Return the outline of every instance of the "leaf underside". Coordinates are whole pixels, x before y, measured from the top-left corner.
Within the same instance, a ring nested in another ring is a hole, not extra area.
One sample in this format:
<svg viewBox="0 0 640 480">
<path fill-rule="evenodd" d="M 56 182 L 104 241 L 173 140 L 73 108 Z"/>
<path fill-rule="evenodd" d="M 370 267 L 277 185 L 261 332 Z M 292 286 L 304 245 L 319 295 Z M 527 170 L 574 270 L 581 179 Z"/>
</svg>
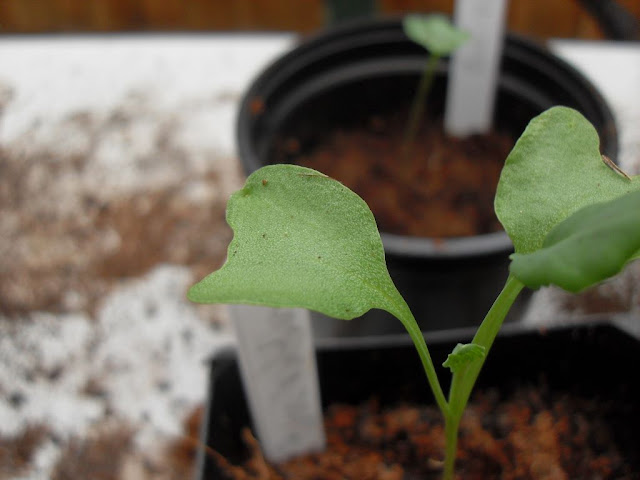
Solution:
<svg viewBox="0 0 640 480">
<path fill-rule="evenodd" d="M 640 177 L 626 178 L 615 172 L 603 162 L 599 149 L 599 137 L 593 126 L 578 111 L 565 107 L 553 107 L 532 120 L 510 153 L 503 168 L 497 190 L 495 201 L 496 214 L 513 242 L 516 253 L 524 254 L 533 252 L 542 247 L 546 237 L 555 226 L 583 207 L 611 200 L 631 192 L 640 190 Z"/>
<path fill-rule="evenodd" d="M 384 309 L 397 316 L 407 307 L 387 272 L 382 244 L 373 215 L 363 200 L 340 183 L 314 170 L 293 165 L 273 165 L 261 168 L 250 176 L 242 189 L 231 196 L 227 209 L 227 220 L 235 234 L 229 246 L 227 260 L 221 269 L 209 275 L 189 290 L 188 298 L 196 302 L 264 305 L 274 307 L 299 307 L 314 310 L 336 318 L 353 319 L 373 308 Z"/>
<path fill-rule="evenodd" d="M 599 138 L 595 129 L 578 111 L 565 107 L 553 107 L 532 120 L 508 157 L 503 168 L 495 200 L 496 213 L 513 242 L 516 253 L 512 256 L 511 273 L 530 288 L 538 288 L 543 285 L 556 285 L 573 292 L 580 291 L 619 272 L 627 262 L 640 254 L 638 207 L 640 177 L 628 177 L 614 170 L 604 162 L 599 150 Z"/>
</svg>

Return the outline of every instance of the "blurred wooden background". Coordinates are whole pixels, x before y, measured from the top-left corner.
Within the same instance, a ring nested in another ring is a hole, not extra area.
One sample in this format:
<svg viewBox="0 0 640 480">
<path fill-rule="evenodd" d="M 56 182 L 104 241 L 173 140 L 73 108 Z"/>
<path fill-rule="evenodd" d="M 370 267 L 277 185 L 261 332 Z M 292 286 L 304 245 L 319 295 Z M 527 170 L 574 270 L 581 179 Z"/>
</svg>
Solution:
<svg viewBox="0 0 640 480">
<path fill-rule="evenodd" d="M 452 11 L 453 0 L 0 0 L 0 31 L 6 33 L 155 31 L 194 31 L 289 30 L 307 34 L 328 24 L 333 17 L 357 6 L 376 10 L 380 15 L 397 14 L 409 11 Z M 556 37 L 597 39 L 605 37 L 596 23 L 577 0 L 509 0 L 508 23 L 510 30 L 540 38 Z M 640 22 L 640 0 L 617 0 Z"/>
</svg>

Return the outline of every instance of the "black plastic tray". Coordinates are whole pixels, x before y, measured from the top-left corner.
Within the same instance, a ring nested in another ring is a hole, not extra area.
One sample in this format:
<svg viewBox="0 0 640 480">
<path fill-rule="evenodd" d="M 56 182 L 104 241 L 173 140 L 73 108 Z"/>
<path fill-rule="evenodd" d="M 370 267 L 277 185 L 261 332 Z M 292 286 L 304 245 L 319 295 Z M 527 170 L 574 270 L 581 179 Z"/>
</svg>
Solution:
<svg viewBox="0 0 640 480">
<path fill-rule="evenodd" d="M 640 472 L 640 390 L 637 368 L 640 364 L 640 340 L 607 321 L 557 327 L 544 330 L 527 328 L 517 324 L 507 326 L 496 341 L 479 380 L 478 387 L 499 387 L 505 393 L 519 385 L 544 383 L 551 392 L 567 392 L 620 402 L 619 412 L 608 419 L 626 461 Z M 373 338 L 346 338 L 323 342 L 317 346 L 317 359 L 323 406 L 336 402 L 359 404 L 375 395 L 383 405 L 400 401 L 431 402 L 433 397 L 428 389 L 418 357 L 407 336 L 381 336 Z M 240 378 L 234 350 L 227 350 L 216 355 L 212 362 L 209 401 L 201 441 L 235 463 L 240 462 L 246 455 L 240 436 L 240 430 L 251 423 Z M 439 366 L 456 343 L 468 341 L 473 333 L 469 330 L 432 332 L 427 339 L 434 362 Z M 221 480 L 226 478 L 211 458 L 202 451 L 198 460 L 197 478 L 204 480 Z M 448 378 L 443 369 L 442 378 Z"/>
</svg>

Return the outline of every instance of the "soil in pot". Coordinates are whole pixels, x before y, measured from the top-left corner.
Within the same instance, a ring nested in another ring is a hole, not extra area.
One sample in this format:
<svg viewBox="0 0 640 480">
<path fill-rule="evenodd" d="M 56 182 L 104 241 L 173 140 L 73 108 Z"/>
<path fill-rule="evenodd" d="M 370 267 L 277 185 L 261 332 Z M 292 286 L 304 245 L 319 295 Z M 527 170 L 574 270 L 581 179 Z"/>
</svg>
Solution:
<svg viewBox="0 0 640 480">
<path fill-rule="evenodd" d="M 423 122 L 413 142 L 407 148 L 403 141 L 407 114 L 403 113 L 370 116 L 363 126 L 334 130 L 322 139 L 314 150 L 295 158 L 294 162 L 320 171 L 340 181 L 356 192 L 368 203 L 382 231 L 400 235 L 435 238 L 470 236 L 498 231 L 502 229 L 494 213 L 493 201 L 502 166 L 514 143 L 510 135 L 496 131 L 464 138 L 449 137 L 444 131 L 441 118 L 432 117 Z M 287 156 L 295 157 L 299 142 L 291 137 L 279 143 Z"/>
<path fill-rule="evenodd" d="M 503 480 L 628 479 L 638 478 L 631 465 L 625 461 L 612 440 L 613 435 L 606 425 L 612 414 L 612 404 L 593 398 L 572 396 L 552 397 L 544 385 L 521 387 L 504 399 L 494 388 L 481 392 L 468 409 L 462 422 L 457 467 L 457 478 L 468 480 L 499 479 Z M 243 436 L 252 455 L 240 466 L 234 466 L 216 454 L 216 460 L 231 479 L 295 480 L 339 480 L 347 478 L 362 480 L 438 480 L 441 474 L 444 433 L 440 414 L 437 408 L 406 404 L 383 409 L 375 399 L 357 406 L 342 404 L 330 406 L 325 418 L 328 446 L 325 452 L 303 456 L 274 466 L 266 462 L 254 437 L 246 429 Z"/>
<path fill-rule="evenodd" d="M 640 450 L 638 446 L 640 386 L 633 372 L 638 362 L 640 340 L 608 322 L 560 326 L 539 330 L 516 324 L 506 326 L 495 341 L 466 414 L 460 437 L 458 480 L 546 479 L 589 480 L 601 479 L 640 480 Z M 201 480 L 308 478 L 327 480 L 338 479 L 426 480 L 438 478 L 443 453 L 441 416 L 432 403 L 422 366 L 409 339 L 403 336 L 387 336 L 366 339 L 330 340 L 317 345 L 316 357 L 330 452 L 322 457 L 313 455 L 273 467 L 264 462 L 254 438 L 248 434 L 251 422 L 235 354 L 223 351 L 212 361 L 210 395 L 201 442 L 219 453 L 199 457 Z M 436 365 L 440 365 L 458 342 L 470 342 L 473 332 L 449 331 L 430 334 L 429 349 Z M 298 468 L 312 469 L 312 475 L 305 478 Z M 449 370 L 437 367 L 443 379 Z M 352 469 L 365 465 L 357 474 Z"/>
</svg>

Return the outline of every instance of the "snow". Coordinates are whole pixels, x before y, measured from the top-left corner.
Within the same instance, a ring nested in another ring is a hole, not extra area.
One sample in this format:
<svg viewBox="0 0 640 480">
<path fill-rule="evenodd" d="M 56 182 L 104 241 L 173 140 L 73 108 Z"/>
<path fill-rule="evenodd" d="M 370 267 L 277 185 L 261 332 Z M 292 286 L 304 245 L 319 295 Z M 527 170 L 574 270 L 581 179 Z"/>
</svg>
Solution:
<svg viewBox="0 0 640 480">
<path fill-rule="evenodd" d="M 3 435 L 10 436 L 19 433 L 26 423 L 47 425 L 55 438 L 64 439 L 84 436 L 92 425 L 109 417 L 115 417 L 139 428 L 136 441 L 141 448 L 152 448 L 160 435 L 177 436 L 183 432 L 182 423 L 186 414 L 206 398 L 207 378 L 207 361 L 216 349 L 234 342 L 229 332 L 203 320 L 197 307 L 187 302 L 183 294 L 192 279 L 187 268 L 162 264 L 144 277 L 126 282 L 106 297 L 94 320 L 86 315 L 56 315 L 40 312 L 20 321 L 0 322 L 0 385 L 11 394 L 0 398 L 0 428 Z M 45 445 L 36 462 L 50 465 L 54 447 L 50 443 Z M 91 381 L 97 382 L 106 395 L 93 396 L 85 390 Z M 12 405 L 11 400 L 18 393 L 24 400 L 19 407 Z"/>
</svg>

